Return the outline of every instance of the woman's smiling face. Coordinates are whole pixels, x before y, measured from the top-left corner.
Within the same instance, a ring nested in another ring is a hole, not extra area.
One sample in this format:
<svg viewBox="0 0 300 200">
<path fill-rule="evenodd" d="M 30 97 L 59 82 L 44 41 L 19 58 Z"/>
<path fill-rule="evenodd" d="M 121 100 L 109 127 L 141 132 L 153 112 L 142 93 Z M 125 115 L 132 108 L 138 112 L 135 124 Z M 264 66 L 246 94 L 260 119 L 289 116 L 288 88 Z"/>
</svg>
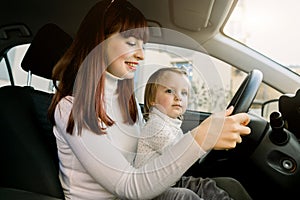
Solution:
<svg viewBox="0 0 300 200">
<path fill-rule="evenodd" d="M 124 79 L 132 79 L 137 68 L 140 60 L 143 60 L 144 58 L 143 44 L 144 44 L 143 40 L 138 39 L 134 37 L 130 37 L 126 38 L 119 33 L 115 33 L 108 38 L 106 42 L 106 57 L 108 65 L 107 71 L 117 77 Z"/>
</svg>

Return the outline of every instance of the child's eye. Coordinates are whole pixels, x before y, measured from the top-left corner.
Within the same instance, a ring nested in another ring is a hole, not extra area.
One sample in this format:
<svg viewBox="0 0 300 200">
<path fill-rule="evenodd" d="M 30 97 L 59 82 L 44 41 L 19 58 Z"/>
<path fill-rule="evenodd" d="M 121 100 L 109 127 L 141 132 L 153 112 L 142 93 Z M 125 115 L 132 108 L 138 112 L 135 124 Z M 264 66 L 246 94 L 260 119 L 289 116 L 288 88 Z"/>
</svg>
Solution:
<svg viewBox="0 0 300 200">
<path fill-rule="evenodd" d="M 188 94 L 188 92 L 187 91 L 183 91 L 182 94 L 183 96 L 187 96 Z"/>
<path fill-rule="evenodd" d="M 166 93 L 173 94 L 175 93 L 174 90 L 170 89 L 168 89 L 167 88 Z"/>
</svg>

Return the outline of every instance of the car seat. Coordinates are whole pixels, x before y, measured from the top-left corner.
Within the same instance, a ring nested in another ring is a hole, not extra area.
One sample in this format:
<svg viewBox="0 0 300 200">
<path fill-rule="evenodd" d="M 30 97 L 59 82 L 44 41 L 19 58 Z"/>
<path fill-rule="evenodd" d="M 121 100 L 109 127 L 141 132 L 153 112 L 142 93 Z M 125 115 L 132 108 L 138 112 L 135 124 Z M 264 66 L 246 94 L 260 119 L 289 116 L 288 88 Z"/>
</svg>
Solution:
<svg viewBox="0 0 300 200">
<path fill-rule="evenodd" d="M 58 162 L 56 141 L 52 131 L 52 126 L 47 117 L 47 113 L 53 94 L 38 90 L 30 86 L 30 82 L 32 74 L 49 79 L 51 79 L 52 69 L 57 61 L 63 54 L 72 42 L 72 38 L 56 25 L 50 23 L 42 27 L 37 33 L 27 51 L 22 61 L 21 68 L 28 72 L 28 86 L 4 86 L 0 88 L 0 124 L 1 130 L 0 151 L 2 154 L 0 157 L 0 194 L 1 199 L 37 199 L 39 200 L 64 199 L 63 191 L 58 176 Z"/>
</svg>

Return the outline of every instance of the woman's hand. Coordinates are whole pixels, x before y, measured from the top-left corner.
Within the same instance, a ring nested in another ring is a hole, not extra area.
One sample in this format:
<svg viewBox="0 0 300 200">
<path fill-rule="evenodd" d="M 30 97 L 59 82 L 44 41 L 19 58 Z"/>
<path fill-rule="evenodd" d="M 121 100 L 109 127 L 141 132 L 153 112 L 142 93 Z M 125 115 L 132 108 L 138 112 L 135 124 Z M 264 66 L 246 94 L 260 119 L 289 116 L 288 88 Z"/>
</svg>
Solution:
<svg viewBox="0 0 300 200">
<path fill-rule="evenodd" d="M 191 131 L 193 136 L 196 141 L 201 147 L 203 150 L 208 151 L 211 149 L 219 150 L 230 149 L 235 148 L 237 143 L 242 143 L 242 136 L 250 134 L 251 130 L 247 126 L 250 121 L 248 114 L 244 113 L 235 114 L 231 116 L 233 110 L 232 106 L 225 111 L 226 112 L 221 112 L 213 114 L 205 120 L 197 127 Z"/>
</svg>

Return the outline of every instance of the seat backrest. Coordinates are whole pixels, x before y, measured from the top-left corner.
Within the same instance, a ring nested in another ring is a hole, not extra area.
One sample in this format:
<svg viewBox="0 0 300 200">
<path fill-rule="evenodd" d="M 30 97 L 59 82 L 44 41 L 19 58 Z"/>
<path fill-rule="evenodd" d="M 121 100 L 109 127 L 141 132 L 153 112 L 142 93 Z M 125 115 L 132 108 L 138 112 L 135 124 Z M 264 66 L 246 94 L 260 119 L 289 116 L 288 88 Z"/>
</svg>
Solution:
<svg viewBox="0 0 300 200">
<path fill-rule="evenodd" d="M 56 141 L 52 131 L 52 126 L 47 117 L 47 113 L 53 94 L 37 90 L 30 86 L 5 86 L 0 88 L 0 125 L 1 129 L 0 152 L 2 152 L 2 156 L 0 156 L 0 187 L 17 189 L 51 196 L 62 199 L 64 198 L 62 188 L 58 176 L 58 162 Z M 24 70 L 29 71 L 33 74 L 46 78 L 51 78 L 52 69 L 54 65 L 71 43 L 72 38 L 57 26 L 53 24 L 47 24 L 37 33 L 24 57 L 21 65 Z"/>
<path fill-rule="evenodd" d="M 62 191 L 58 176 L 58 170 L 55 138 L 52 135 L 52 129 L 50 125 L 47 121 L 47 117 L 43 116 L 47 111 L 47 107 L 51 100 L 51 94 L 36 91 L 30 87 L 10 86 L 0 87 L 0 123 L 1 131 L 0 150 L 3 154 L 0 158 L 1 167 L 0 174 L 0 186 L 5 187 L 19 189 L 57 197 L 62 197 Z M 38 95 L 39 102 L 35 101 Z"/>
</svg>

